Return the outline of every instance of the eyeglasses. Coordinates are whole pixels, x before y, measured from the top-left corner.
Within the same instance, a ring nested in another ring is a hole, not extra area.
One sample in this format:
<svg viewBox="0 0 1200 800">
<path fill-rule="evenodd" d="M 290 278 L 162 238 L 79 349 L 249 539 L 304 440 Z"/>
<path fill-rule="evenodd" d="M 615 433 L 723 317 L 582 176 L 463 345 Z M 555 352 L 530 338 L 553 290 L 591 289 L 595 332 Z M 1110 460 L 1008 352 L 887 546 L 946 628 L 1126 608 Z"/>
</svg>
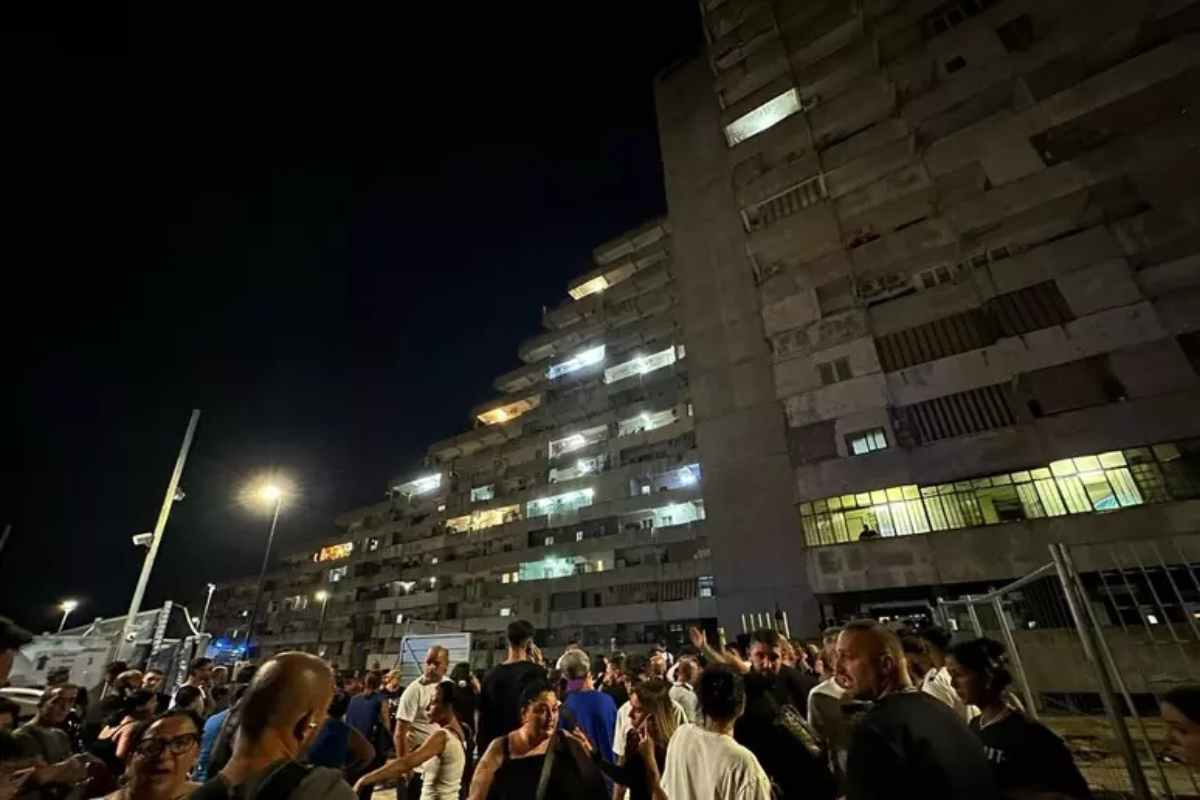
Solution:
<svg viewBox="0 0 1200 800">
<path fill-rule="evenodd" d="M 145 739 L 136 746 L 135 752 L 144 757 L 155 758 L 162 754 L 165 749 L 174 755 L 180 755 L 186 752 L 200 740 L 198 734 L 192 733 L 168 739 L 156 738 Z"/>
</svg>

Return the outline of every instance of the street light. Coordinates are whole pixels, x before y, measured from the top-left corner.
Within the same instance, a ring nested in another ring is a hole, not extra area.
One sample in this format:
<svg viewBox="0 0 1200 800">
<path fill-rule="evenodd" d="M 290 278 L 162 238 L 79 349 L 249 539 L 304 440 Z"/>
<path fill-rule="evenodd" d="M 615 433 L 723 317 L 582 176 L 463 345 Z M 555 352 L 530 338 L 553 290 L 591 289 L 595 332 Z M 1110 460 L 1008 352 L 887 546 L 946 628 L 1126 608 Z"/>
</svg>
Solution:
<svg viewBox="0 0 1200 800">
<path fill-rule="evenodd" d="M 316 648 L 319 656 L 320 652 L 320 647 L 326 616 L 327 606 L 329 598 L 329 591 L 321 590 L 315 593 L 315 599 L 322 603 L 316 643 Z"/>
<path fill-rule="evenodd" d="M 71 599 L 63 600 L 59 607 L 63 612 L 58 631 L 60 633 L 65 629 L 65 625 L 69 616 L 79 605 L 78 601 Z"/>
<path fill-rule="evenodd" d="M 211 602 L 216 585 L 212 583 L 207 583 L 207 594 L 199 624 L 199 632 L 205 633 L 207 618 Z"/>
<path fill-rule="evenodd" d="M 257 587 L 255 599 L 245 638 L 244 645 L 246 656 L 250 656 L 252 639 L 264 588 L 265 576 L 269 564 L 270 554 L 275 533 L 282 502 L 286 494 L 285 489 L 278 483 L 274 481 L 266 481 L 250 493 L 256 499 L 261 503 L 273 504 L 272 518 Z"/>
</svg>

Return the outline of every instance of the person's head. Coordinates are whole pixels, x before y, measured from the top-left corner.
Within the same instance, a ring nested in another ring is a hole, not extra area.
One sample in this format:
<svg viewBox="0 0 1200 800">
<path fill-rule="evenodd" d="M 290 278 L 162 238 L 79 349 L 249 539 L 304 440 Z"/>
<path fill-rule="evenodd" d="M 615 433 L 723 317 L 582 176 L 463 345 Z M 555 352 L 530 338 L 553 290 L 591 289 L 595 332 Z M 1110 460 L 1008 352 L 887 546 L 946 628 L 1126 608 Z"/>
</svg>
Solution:
<svg viewBox="0 0 1200 800">
<path fill-rule="evenodd" d="M 204 699 L 199 687 L 185 684 L 177 690 L 174 701 L 176 708 L 187 710 L 202 715 L 204 711 Z"/>
<path fill-rule="evenodd" d="M 925 641 L 929 658 L 930 668 L 939 668 L 945 665 L 945 656 L 952 637 L 948 631 L 938 626 L 931 626 L 921 630 L 918 635 Z"/>
<path fill-rule="evenodd" d="M 627 691 L 632 691 L 632 687 L 641 682 L 645 677 L 645 673 L 647 670 L 647 660 L 642 656 L 638 654 L 631 654 L 626 658 L 623 673 Z"/>
<path fill-rule="evenodd" d="M 365 692 L 372 693 L 379 691 L 381 684 L 381 679 L 379 674 L 375 672 L 368 672 L 363 680 Z"/>
<path fill-rule="evenodd" d="M 506 636 L 509 648 L 514 651 L 518 651 L 522 654 L 526 652 L 528 646 L 533 640 L 534 632 L 534 628 L 532 624 L 525 620 L 516 620 L 508 624 L 506 632 Z"/>
<path fill-rule="evenodd" d="M 1168 729 L 1168 747 L 1170 755 L 1191 767 L 1200 767 L 1200 686 L 1181 686 L 1168 691 L 1163 697 L 1161 708 L 1162 718 Z"/>
<path fill-rule="evenodd" d="M 822 633 L 821 650 L 828 656 L 828 663 L 832 665 L 835 660 L 838 638 L 842 630 L 841 626 L 834 626 L 825 629 Z"/>
<path fill-rule="evenodd" d="M 247 664 L 240 667 L 235 673 L 234 682 L 239 685 L 243 686 L 247 686 L 252 682 L 257 669 L 255 665 L 251 664 Z"/>
<path fill-rule="evenodd" d="M 449 651 L 443 646 L 435 645 L 429 649 L 425 661 L 423 677 L 427 683 L 437 682 L 442 680 L 447 674 L 449 667 Z"/>
<path fill-rule="evenodd" d="M 390 693 L 395 693 L 403 690 L 403 673 L 398 669 L 393 669 L 386 674 L 383 683 L 383 688 Z"/>
<path fill-rule="evenodd" d="M 626 655 L 622 652 L 616 652 L 610 654 L 607 658 L 604 680 L 606 684 L 615 684 L 622 681 L 626 664 Z"/>
<path fill-rule="evenodd" d="M 647 678 L 661 678 L 665 677 L 668 667 L 666 651 L 661 646 L 653 646 L 647 656 L 645 672 Z"/>
<path fill-rule="evenodd" d="M 459 693 L 463 691 L 455 682 L 443 682 L 438 684 L 435 692 L 426 709 L 426 715 L 432 722 L 443 727 L 449 725 L 456 719 L 455 704 Z"/>
<path fill-rule="evenodd" d="M 145 691 L 158 692 L 162 690 L 165 675 L 160 669 L 147 669 L 143 676 L 142 687 Z"/>
<path fill-rule="evenodd" d="M 700 710 L 708 718 L 720 724 L 732 724 L 745 710 L 745 690 L 743 678 L 730 667 L 722 664 L 712 664 L 704 669 L 700 676 L 696 691 Z"/>
<path fill-rule="evenodd" d="M 157 711 L 157 696 L 153 693 L 142 689 L 131 693 L 124 699 L 120 713 L 121 719 L 146 720 L 151 719 Z"/>
<path fill-rule="evenodd" d="M 325 720 L 334 692 L 334 676 L 329 666 L 317 656 L 300 652 L 284 652 L 266 661 L 257 672 L 241 703 L 241 728 L 235 747 L 237 753 L 254 754 L 265 742 L 272 741 L 294 756 L 306 748 Z"/>
<path fill-rule="evenodd" d="M 80 689 L 77 685 L 70 683 L 62 683 L 57 686 L 62 692 L 65 699 L 69 706 L 73 708 L 78 704 L 79 698 L 79 693 Z"/>
<path fill-rule="evenodd" d="M 4 697 L 0 697 L 0 731 L 10 731 L 15 729 L 20 716 L 20 707 L 14 702 Z"/>
<path fill-rule="evenodd" d="M 124 661 L 120 660 L 116 660 L 106 665 L 105 670 L 105 680 L 110 684 L 115 684 L 119 676 L 129 670 L 128 664 Z"/>
<path fill-rule="evenodd" d="M 228 667 L 221 665 L 211 666 L 211 682 L 214 687 L 224 686 L 228 683 L 229 677 L 229 672 Z"/>
<path fill-rule="evenodd" d="M 128 669 L 118 675 L 114 684 L 114 688 L 120 693 L 125 694 L 138 691 L 142 688 L 143 674 L 140 670 L 134 669 Z"/>
<path fill-rule="evenodd" d="M 14 623 L 9 618 L 0 616 L 0 687 L 6 686 L 19 648 L 31 642 L 33 638 L 32 634 Z"/>
<path fill-rule="evenodd" d="M 1005 647 L 1002 643 L 985 637 L 963 642 L 952 647 L 946 655 L 946 666 L 957 694 L 968 704 L 983 708 L 1001 702 L 1004 694 L 1013 681 L 1013 677 L 1008 667 Z"/>
<path fill-rule="evenodd" d="M 181 710 L 172 710 L 141 726 L 134 734 L 131 758 L 126 772 L 133 790 L 161 800 L 170 800 L 181 795 L 189 775 L 198 760 L 202 723 L 194 713 Z"/>
<path fill-rule="evenodd" d="M 900 640 L 896 634 L 873 620 L 859 620 L 847 624 L 838 637 L 836 671 L 838 682 L 857 700 L 873 701 L 892 691 L 912 686 Z"/>
<path fill-rule="evenodd" d="M 780 667 L 784 665 L 783 641 L 778 632 L 765 628 L 754 631 L 751 635 L 749 653 L 749 659 L 753 670 L 769 674 L 778 674 Z"/>
<path fill-rule="evenodd" d="M 680 659 L 675 671 L 675 680 L 679 683 L 683 684 L 694 685 L 699 669 L 697 664 L 694 658 L 687 656 Z"/>
<path fill-rule="evenodd" d="M 343 692 L 334 692 L 334 694 L 328 709 L 328 717 L 339 720 L 343 719 L 349 707 L 350 697 Z"/>
<path fill-rule="evenodd" d="M 453 668 L 450 673 L 450 680 L 460 687 L 466 686 L 470 684 L 472 676 L 471 665 L 467 662 L 458 662 Z"/>
<path fill-rule="evenodd" d="M 353 696 L 363 693 L 364 684 L 362 677 L 356 672 L 349 672 L 344 675 L 342 681 L 343 688 L 346 693 Z"/>
<path fill-rule="evenodd" d="M 901 637 L 901 644 L 911 677 L 915 680 L 921 680 L 928 670 L 928 656 L 927 647 L 924 640 L 914 635 L 906 635 Z"/>
<path fill-rule="evenodd" d="M 37 706 L 37 720 L 42 726 L 53 727 L 60 725 L 65 721 L 71 708 L 66 696 L 61 688 L 53 688 L 43 692 L 39 699 Z"/>
<path fill-rule="evenodd" d="M 532 739 L 539 740 L 553 734 L 557 727 L 560 701 L 550 683 L 541 679 L 532 679 L 523 686 L 519 696 L 520 718 L 521 724 Z"/>
<path fill-rule="evenodd" d="M 567 681 L 586 681 L 591 675 L 590 659 L 585 652 L 578 650 L 569 650 L 560 658 L 559 667 Z"/>
<path fill-rule="evenodd" d="M 641 682 L 630 695 L 630 724 L 636 728 L 642 726 L 659 744 L 665 747 L 677 728 L 677 722 L 669 696 L 669 684 L 664 680 L 653 679 Z"/>
<path fill-rule="evenodd" d="M 212 659 L 205 657 L 198 657 L 191 660 L 188 669 L 188 682 L 194 685 L 203 687 L 210 684 L 212 675 L 212 667 L 213 663 Z"/>
</svg>

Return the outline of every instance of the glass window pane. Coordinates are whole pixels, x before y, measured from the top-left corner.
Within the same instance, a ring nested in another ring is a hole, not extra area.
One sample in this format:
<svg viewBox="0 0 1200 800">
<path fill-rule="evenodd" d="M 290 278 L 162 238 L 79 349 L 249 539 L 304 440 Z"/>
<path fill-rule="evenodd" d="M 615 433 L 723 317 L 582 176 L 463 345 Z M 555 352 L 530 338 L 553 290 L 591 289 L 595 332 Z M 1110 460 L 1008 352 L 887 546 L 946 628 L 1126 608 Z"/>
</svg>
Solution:
<svg viewBox="0 0 1200 800">
<path fill-rule="evenodd" d="M 855 495 L 845 495 L 841 497 L 843 508 L 850 509 L 855 508 L 857 504 L 856 502 Z"/>
<path fill-rule="evenodd" d="M 978 479 L 974 479 L 971 483 L 971 488 L 986 488 L 991 487 L 992 483 L 990 478 L 982 478 Z"/>
<path fill-rule="evenodd" d="M 896 535 L 910 535 L 914 533 L 914 529 L 909 520 L 907 510 L 903 502 L 893 502 L 888 506 L 896 531 Z"/>
<path fill-rule="evenodd" d="M 812 504 L 810 502 L 800 503 L 800 514 L 805 515 L 812 514 L 813 512 Z"/>
<path fill-rule="evenodd" d="M 960 493 L 955 495 L 959 499 L 965 521 L 968 527 L 973 526 L 977 526 L 985 524 L 985 519 L 981 510 L 977 499 L 974 494 Z"/>
<path fill-rule="evenodd" d="M 1086 513 L 1094 510 L 1090 499 L 1079 478 L 1073 476 L 1057 477 L 1056 482 L 1068 509 L 1072 513 Z"/>
<path fill-rule="evenodd" d="M 896 530 L 892 520 L 887 504 L 874 506 L 874 509 L 878 525 L 877 529 L 882 536 L 896 536 Z"/>
<path fill-rule="evenodd" d="M 917 485 L 908 485 L 901 487 L 904 498 L 908 500 L 914 500 L 919 498 L 920 496 Z"/>
<path fill-rule="evenodd" d="M 1019 483 L 1016 487 L 1025 517 L 1029 519 L 1040 518 L 1046 516 L 1036 488 L 1032 483 Z"/>
<path fill-rule="evenodd" d="M 954 484 L 944 484 L 938 487 L 939 494 L 944 495 L 949 495 L 954 493 L 955 489 Z"/>
<path fill-rule="evenodd" d="M 814 517 L 808 516 L 802 517 L 802 525 L 804 532 L 806 546 L 817 546 L 821 544 L 819 536 L 819 531 Z"/>
<path fill-rule="evenodd" d="M 828 499 L 828 506 L 830 510 L 835 511 L 841 510 L 842 506 L 840 497 L 832 497 Z"/>
<path fill-rule="evenodd" d="M 1148 463 L 1135 464 L 1131 469 L 1133 478 L 1145 502 L 1152 503 L 1165 502 L 1171 499 L 1166 489 L 1164 478 L 1161 469 L 1157 463 L 1152 461 Z"/>
<path fill-rule="evenodd" d="M 1088 456 L 1075 457 L 1073 461 L 1078 472 L 1099 470 L 1101 467 L 1099 460 L 1096 456 Z"/>
<path fill-rule="evenodd" d="M 1180 452 L 1177 446 L 1172 443 L 1163 443 L 1165 444 L 1154 445 L 1152 449 L 1157 459 L 1162 462 L 1166 462 L 1180 458 Z"/>
<path fill-rule="evenodd" d="M 820 541 L 824 544 L 833 544 L 835 541 L 832 530 L 832 524 L 829 515 L 825 514 L 816 517 L 817 522 L 820 535 Z"/>
<path fill-rule="evenodd" d="M 950 528 L 963 528 L 968 526 L 966 515 L 963 510 L 960 494 L 952 494 L 942 498 L 947 519 Z"/>
<path fill-rule="evenodd" d="M 858 493 L 856 495 L 857 507 L 862 508 L 869 507 L 871 504 L 871 497 L 869 493 Z"/>
<path fill-rule="evenodd" d="M 925 499 L 924 504 L 930 522 L 933 530 L 938 531 L 948 530 L 951 526 L 948 521 L 942 504 L 942 498 L 934 497 Z"/>
<path fill-rule="evenodd" d="M 833 528 L 834 536 L 837 542 L 842 543 L 851 541 L 847 528 L 844 514 L 840 513 L 831 514 L 831 519 Z"/>
<path fill-rule="evenodd" d="M 875 490 L 870 493 L 871 504 L 874 505 L 883 504 L 887 502 L 887 494 L 885 490 Z"/>
<path fill-rule="evenodd" d="M 1121 507 L 1126 507 L 1143 504 L 1144 500 L 1128 468 L 1119 468 L 1105 471 L 1112 486 L 1118 502 Z"/>
<path fill-rule="evenodd" d="M 1106 468 L 1112 468 L 1126 466 L 1125 456 L 1119 451 L 1111 451 L 1113 452 L 1102 453 L 1098 456 L 1100 464 Z"/>
<path fill-rule="evenodd" d="M 1052 476 L 1051 471 L 1047 468 L 1039 468 L 1031 470 L 1031 476 L 1036 480 L 1043 480 L 1050 479 Z"/>
<path fill-rule="evenodd" d="M 1067 509 L 1055 482 L 1047 477 L 1036 481 L 1035 485 L 1040 499 L 1047 516 L 1062 516 L 1068 513 Z"/>
<path fill-rule="evenodd" d="M 920 492 L 923 497 L 927 497 L 936 496 L 937 492 L 937 486 L 924 486 L 926 487 L 921 487 Z"/>
<path fill-rule="evenodd" d="M 1149 448 L 1131 448 L 1124 451 L 1124 456 L 1130 464 L 1138 464 L 1153 461 L 1153 456 Z"/>
<path fill-rule="evenodd" d="M 1049 467 L 1055 476 L 1060 476 L 1073 475 L 1075 472 L 1075 466 L 1071 459 L 1065 459 L 1058 461 L 1052 462 Z"/>
<path fill-rule="evenodd" d="M 822 499 L 814 502 L 814 511 L 819 514 L 828 510 L 828 505 L 826 499 Z"/>
<path fill-rule="evenodd" d="M 915 533 L 925 533 L 930 532 L 931 528 L 925 514 L 924 507 L 920 500 L 908 500 L 904 502 L 908 510 L 911 525 Z"/>
<path fill-rule="evenodd" d="M 1030 482 L 1032 479 L 1029 471 L 1019 471 L 1011 474 L 1012 480 L 1019 483 Z"/>
<path fill-rule="evenodd" d="M 1115 495 L 1106 477 L 1102 471 L 1080 472 L 1079 478 L 1093 506 L 1096 511 L 1107 511 L 1119 508 Z"/>
<path fill-rule="evenodd" d="M 898 501 L 903 499 L 903 492 L 902 487 L 891 487 L 886 490 L 887 500 L 893 502 Z"/>
<path fill-rule="evenodd" d="M 1012 477 L 1006 473 L 1005 475 L 992 476 L 992 485 L 994 486 L 1011 485 L 1012 481 Z"/>
</svg>

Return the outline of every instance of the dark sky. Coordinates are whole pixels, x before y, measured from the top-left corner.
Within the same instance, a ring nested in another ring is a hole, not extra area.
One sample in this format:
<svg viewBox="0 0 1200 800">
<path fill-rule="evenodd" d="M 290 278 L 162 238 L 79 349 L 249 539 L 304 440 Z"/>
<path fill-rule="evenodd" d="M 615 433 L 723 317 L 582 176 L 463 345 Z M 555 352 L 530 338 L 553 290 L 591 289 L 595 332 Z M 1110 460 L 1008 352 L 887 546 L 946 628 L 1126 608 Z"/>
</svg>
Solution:
<svg viewBox="0 0 1200 800">
<path fill-rule="evenodd" d="M 466 428 L 468 408 L 493 396 L 492 378 L 517 365 L 515 346 L 539 330 L 540 307 L 561 301 L 566 280 L 586 268 L 593 246 L 664 211 L 651 81 L 658 70 L 698 49 L 700 34 L 696 0 L 631 0 L 589 4 L 322 4 L 317 14 L 259 4 L 156 4 L 110 19 L 107 4 L 25 9 L 0 35 L 5 81 L 0 330 L 4 370 L 0 523 L 13 522 L 14 534 L 0 561 L 0 610 L 41 631 L 55 625 L 60 598 L 81 598 L 77 620 L 124 613 L 142 558 L 128 537 L 152 528 L 191 407 L 204 409 L 183 482 L 188 498 L 174 508 L 146 603 L 195 599 L 205 583 L 254 573 L 260 560 L 268 520 L 236 502 L 240 486 L 271 468 L 294 477 L 302 494 L 280 519 L 279 550 L 332 534 L 335 514 L 381 499 L 387 479 L 414 466 L 431 442 Z"/>
</svg>

